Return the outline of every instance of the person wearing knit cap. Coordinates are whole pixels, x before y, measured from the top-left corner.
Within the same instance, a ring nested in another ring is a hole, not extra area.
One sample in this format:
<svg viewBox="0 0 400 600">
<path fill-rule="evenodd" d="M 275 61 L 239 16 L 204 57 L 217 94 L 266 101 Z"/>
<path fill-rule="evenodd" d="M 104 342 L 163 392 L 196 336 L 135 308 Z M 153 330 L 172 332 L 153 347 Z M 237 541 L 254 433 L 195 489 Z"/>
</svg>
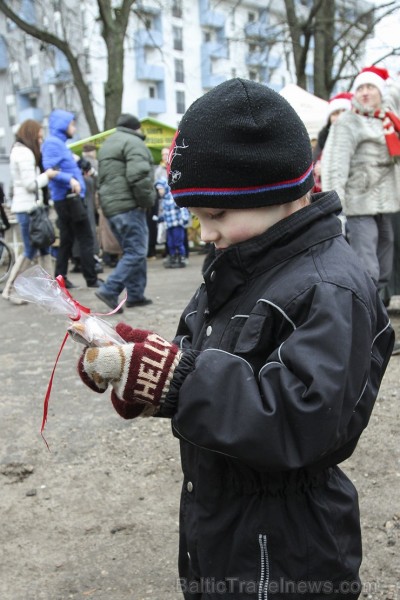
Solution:
<svg viewBox="0 0 400 600">
<path fill-rule="evenodd" d="M 400 210 L 400 119 L 396 113 L 399 109 L 400 101 L 400 86 L 395 82 L 390 82 L 388 70 L 376 67 L 365 67 L 355 78 L 353 88 L 352 110 L 344 113 L 332 129 L 327 140 L 322 158 L 322 190 L 336 190 L 341 200 L 346 219 L 349 242 L 376 284 L 382 295 L 390 279 L 393 265 L 393 238 L 392 215 Z"/>
<path fill-rule="evenodd" d="M 122 249 L 122 256 L 111 274 L 95 293 L 97 297 L 111 308 L 122 312 L 119 295 L 125 290 L 127 295 L 126 308 L 149 305 L 152 301 L 144 295 L 147 279 L 147 262 L 148 240 L 147 211 L 155 203 L 155 192 L 153 184 L 153 161 L 151 153 L 144 142 L 145 137 L 141 131 L 141 124 L 137 117 L 124 113 L 118 117 L 116 131 L 107 138 L 100 148 L 98 155 L 98 179 L 100 206 L 114 236 Z"/>
<path fill-rule="evenodd" d="M 341 92 L 330 98 L 328 106 L 327 119 L 326 125 L 319 131 L 316 145 L 313 149 L 314 175 L 315 184 L 312 192 L 321 192 L 321 162 L 322 152 L 326 142 L 331 127 L 336 121 L 342 112 L 351 109 L 351 101 L 353 94 L 348 92 Z"/>
<path fill-rule="evenodd" d="M 369 419 L 392 349 L 394 333 L 375 286 L 341 233 L 339 198 L 335 192 L 322 193 L 311 203 L 309 194 L 313 185 L 311 147 L 305 125 L 284 98 L 264 85 L 236 77 L 219 85 L 194 102 L 182 118 L 168 156 L 169 184 L 177 206 L 186 207 L 200 220 L 202 240 L 215 246 L 215 257 L 204 273 L 204 281 L 185 308 L 172 343 L 157 333 L 120 323 L 116 327 L 126 344 L 104 348 L 87 348 L 79 359 L 78 373 L 90 390 L 103 394 L 111 385 L 111 402 L 123 418 L 152 417 L 171 418 L 173 434 L 179 439 L 183 473 L 179 553 L 179 581 L 185 600 L 232 598 L 266 600 L 270 592 L 282 600 L 312 598 L 317 585 L 327 600 L 352 599 L 360 597 L 359 569 L 361 560 L 360 524 L 356 489 L 337 465 L 351 455 Z"/>
</svg>

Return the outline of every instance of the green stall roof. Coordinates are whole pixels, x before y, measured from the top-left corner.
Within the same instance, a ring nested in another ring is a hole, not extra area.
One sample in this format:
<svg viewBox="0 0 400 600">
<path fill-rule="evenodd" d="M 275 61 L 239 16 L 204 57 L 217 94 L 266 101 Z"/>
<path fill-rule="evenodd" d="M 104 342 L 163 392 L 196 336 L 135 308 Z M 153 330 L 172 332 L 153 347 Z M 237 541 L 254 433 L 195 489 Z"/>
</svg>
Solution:
<svg viewBox="0 0 400 600">
<path fill-rule="evenodd" d="M 145 142 L 151 151 L 155 164 L 161 161 L 161 149 L 164 147 L 169 147 L 175 134 L 176 129 L 151 117 L 147 117 L 141 120 L 141 126 L 143 133 L 146 137 Z M 71 151 L 80 156 L 85 145 L 89 144 L 94 145 L 97 150 L 108 136 L 115 132 L 115 128 L 94 135 L 68 144 Z"/>
</svg>

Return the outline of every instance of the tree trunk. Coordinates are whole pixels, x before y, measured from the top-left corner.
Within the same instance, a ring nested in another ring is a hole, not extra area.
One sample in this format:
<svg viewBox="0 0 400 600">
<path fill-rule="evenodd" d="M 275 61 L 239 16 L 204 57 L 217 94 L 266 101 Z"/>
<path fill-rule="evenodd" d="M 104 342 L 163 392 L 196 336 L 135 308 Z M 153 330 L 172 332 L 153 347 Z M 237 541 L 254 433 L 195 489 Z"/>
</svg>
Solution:
<svg viewBox="0 0 400 600">
<path fill-rule="evenodd" d="M 315 42 L 314 57 L 314 92 L 316 96 L 325 99 L 329 99 L 332 91 L 332 76 L 335 28 L 335 0 L 324 0 L 315 15 L 315 27 L 314 38 Z"/>
<path fill-rule="evenodd" d="M 108 78 L 105 87 L 105 112 L 104 129 L 107 130 L 115 127 L 117 120 L 121 113 L 122 107 L 123 83 L 124 59 L 124 34 L 120 31 L 114 30 L 112 34 L 105 37 L 108 53 Z"/>
<path fill-rule="evenodd" d="M 289 27 L 296 74 L 297 85 L 303 89 L 307 89 L 306 73 L 305 72 L 308 49 L 309 41 L 309 36 L 306 36 L 304 29 L 296 14 L 294 0 L 285 0 L 285 4 L 287 19 Z"/>
</svg>

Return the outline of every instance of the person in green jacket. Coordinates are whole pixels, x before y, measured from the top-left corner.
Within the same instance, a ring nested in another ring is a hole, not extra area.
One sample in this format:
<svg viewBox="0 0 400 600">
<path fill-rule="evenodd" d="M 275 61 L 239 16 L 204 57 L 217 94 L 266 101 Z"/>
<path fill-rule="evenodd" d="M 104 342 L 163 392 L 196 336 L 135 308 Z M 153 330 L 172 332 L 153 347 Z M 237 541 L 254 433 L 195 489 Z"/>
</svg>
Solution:
<svg viewBox="0 0 400 600">
<path fill-rule="evenodd" d="M 121 114 L 117 122 L 116 131 L 105 140 L 98 153 L 98 176 L 100 205 L 114 235 L 122 248 L 122 256 L 113 272 L 95 293 L 97 297 L 113 309 L 118 307 L 120 294 L 125 288 L 127 292 L 126 307 L 142 306 L 153 302 L 144 296 L 147 279 L 147 267 L 148 229 L 146 219 L 146 211 L 154 204 L 155 196 L 153 181 L 153 157 L 144 142 L 145 137 L 142 133 L 140 121 L 132 114 Z M 122 313 L 122 307 L 117 311 Z"/>
</svg>

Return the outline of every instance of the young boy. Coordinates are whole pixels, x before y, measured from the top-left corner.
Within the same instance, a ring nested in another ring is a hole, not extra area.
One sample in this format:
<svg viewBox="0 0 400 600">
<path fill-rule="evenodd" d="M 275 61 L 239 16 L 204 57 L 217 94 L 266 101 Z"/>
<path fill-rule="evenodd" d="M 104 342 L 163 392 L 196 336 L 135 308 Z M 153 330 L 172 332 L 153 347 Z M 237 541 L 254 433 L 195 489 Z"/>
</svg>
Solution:
<svg viewBox="0 0 400 600">
<path fill-rule="evenodd" d="M 170 187 L 165 178 L 161 178 L 156 181 L 155 186 L 162 205 L 161 217 L 164 221 L 166 226 L 166 243 L 168 251 L 168 256 L 164 263 L 164 268 L 179 268 L 186 267 L 185 254 L 186 256 L 185 241 L 185 228 L 188 225 L 190 216 L 188 209 L 184 207 L 179 207 L 175 202 L 171 193 Z"/>
<path fill-rule="evenodd" d="M 127 341 L 126 347 L 88 348 L 78 362 L 82 381 L 101 393 L 112 383 L 112 403 L 124 418 L 149 415 L 171 417 L 173 433 L 180 439 L 184 479 L 181 499 L 179 569 L 182 590 L 186 600 L 216 600 L 222 597 L 251 600 L 282 599 L 354 599 L 360 595 L 361 538 L 357 494 L 353 485 L 337 465 L 353 453 L 360 435 L 368 422 L 393 345 L 394 335 L 376 287 L 341 234 L 340 201 L 335 192 L 321 193 L 311 204 L 308 193 L 313 186 L 311 148 L 305 126 L 283 98 L 265 86 L 236 78 L 216 87 L 194 103 L 183 118 L 169 154 L 170 184 L 177 205 L 186 206 L 200 219 L 203 241 L 215 244 L 216 257 L 204 274 L 204 282 L 185 309 L 173 344 L 152 333 L 120 324 L 116 329 Z"/>
</svg>

